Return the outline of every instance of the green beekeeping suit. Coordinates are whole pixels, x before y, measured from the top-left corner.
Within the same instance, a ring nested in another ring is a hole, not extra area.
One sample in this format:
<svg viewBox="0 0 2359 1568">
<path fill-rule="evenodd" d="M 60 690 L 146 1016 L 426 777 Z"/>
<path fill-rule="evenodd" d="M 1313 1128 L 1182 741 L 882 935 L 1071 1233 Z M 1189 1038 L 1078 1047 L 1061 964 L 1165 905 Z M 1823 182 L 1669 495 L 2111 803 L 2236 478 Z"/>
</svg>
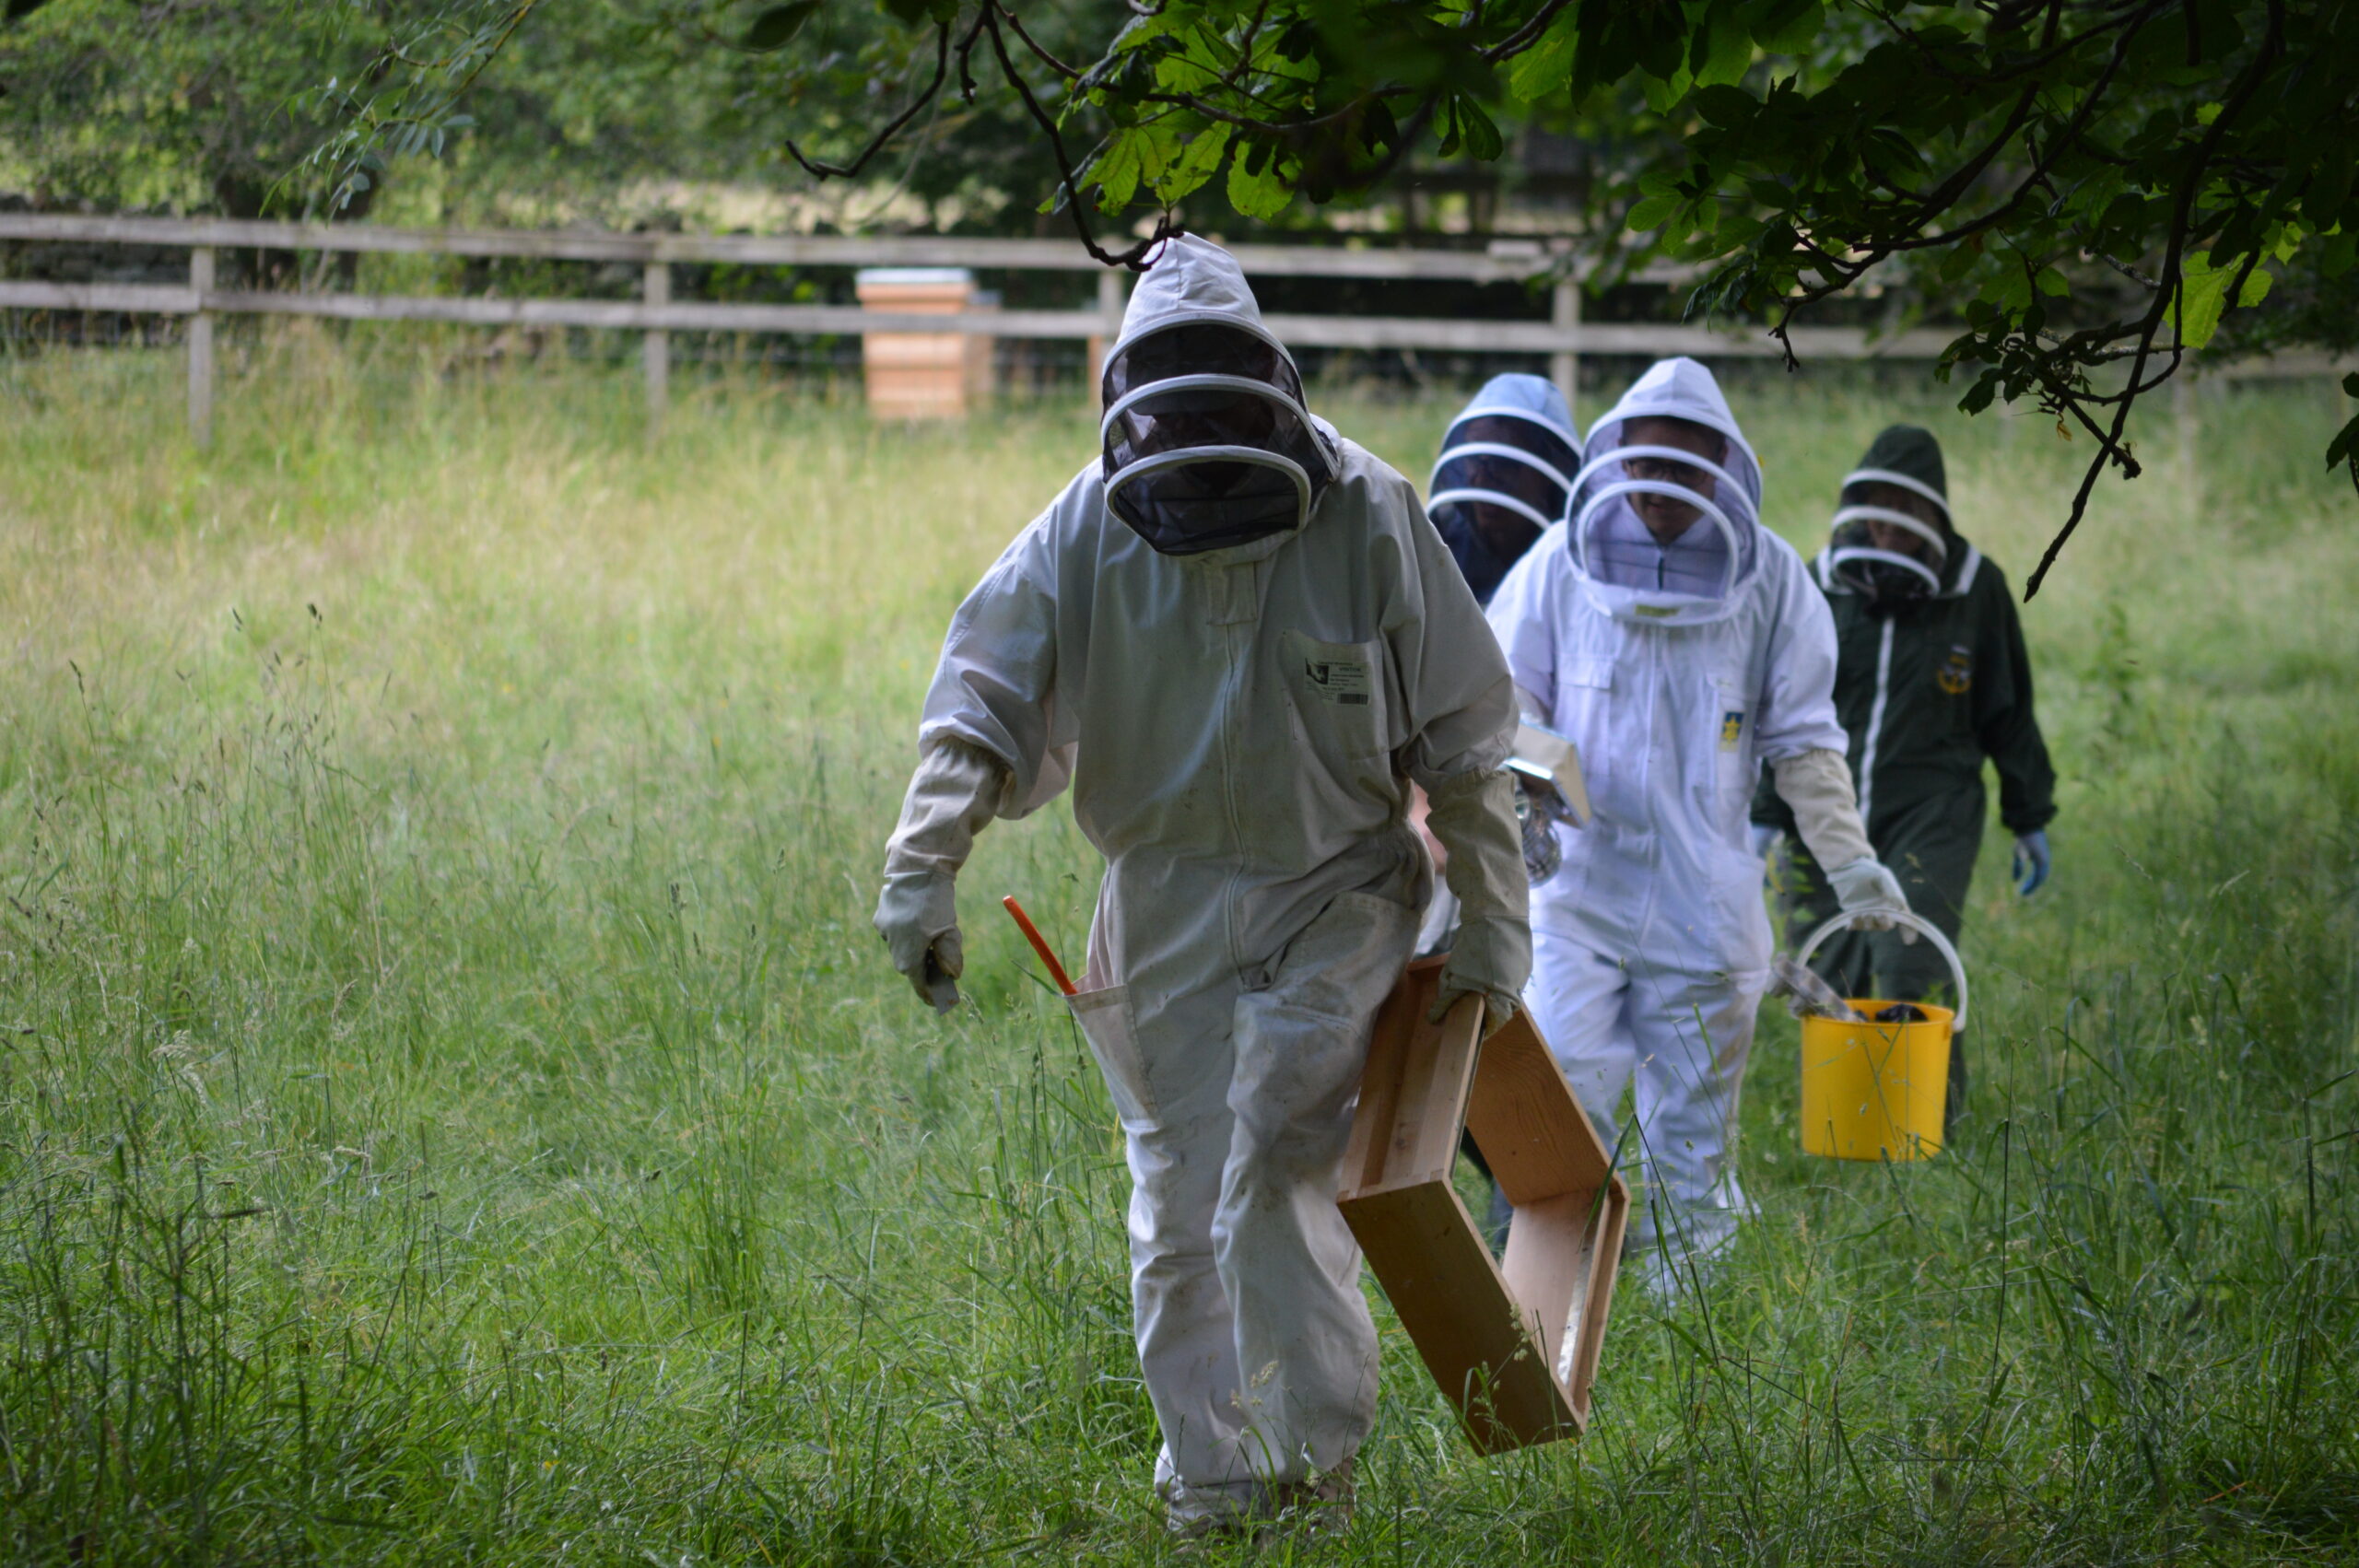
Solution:
<svg viewBox="0 0 2359 1568">
<path fill-rule="evenodd" d="M 1846 485 L 1832 544 L 1812 564 L 1835 616 L 1839 642 L 1836 697 L 1862 818 L 1876 855 L 1898 875 L 1914 910 L 1956 940 L 1988 811 L 1982 765 L 1987 757 L 1999 773 L 2001 821 L 2016 836 L 2044 829 L 2055 814 L 2054 772 L 2035 715 L 2032 675 L 2016 605 L 2001 570 L 1954 531 L 1948 519 L 1945 476 L 1938 441 L 1924 429 L 1896 425 L 1880 435 Z M 1844 995 L 1895 1000 L 1946 1000 L 1953 985 L 1944 961 L 1930 942 L 1902 943 L 1897 933 L 1846 930 L 1827 941 L 1812 965 Z M 1775 880 L 1787 944 L 1794 949 L 1838 908 L 1836 895 L 1795 833 L 1791 813 L 1765 778 L 1754 800 L 1753 821 L 1784 833 Z M 1862 517 L 1887 518 L 1931 540 L 1916 566 L 1871 546 Z M 1860 500 L 1921 496 L 1916 523 Z M 1962 1038 L 1952 1050 L 1951 1114 L 1964 1099 L 1966 1075 Z"/>
</svg>

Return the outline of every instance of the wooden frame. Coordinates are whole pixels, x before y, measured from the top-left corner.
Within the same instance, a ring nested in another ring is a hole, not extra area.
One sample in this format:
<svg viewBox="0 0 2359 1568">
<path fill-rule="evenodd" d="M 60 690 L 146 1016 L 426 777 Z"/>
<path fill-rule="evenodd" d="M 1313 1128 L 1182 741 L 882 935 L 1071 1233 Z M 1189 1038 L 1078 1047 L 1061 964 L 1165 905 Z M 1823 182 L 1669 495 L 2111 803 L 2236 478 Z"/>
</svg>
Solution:
<svg viewBox="0 0 2359 1568">
<path fill-rule="evenodd" d="M 1438 1024 L 1427 1023 L 1442 959 L 1414 962 L 1379 1013 L 1337 1202 L 1436 1382 L 1457 1409 L 1472 1443 L 1486 1454 L 1583 1433 L 1629 1207 L 1629 1192 L 1528 1014 L 1482 1042 L 1480 999 L 1465 999 Z M 1471 1134 L 1515 1211 L 1504 1258 L 1496 1258 L 1451 1183 L 1461 1129 Z"/>
</svg>

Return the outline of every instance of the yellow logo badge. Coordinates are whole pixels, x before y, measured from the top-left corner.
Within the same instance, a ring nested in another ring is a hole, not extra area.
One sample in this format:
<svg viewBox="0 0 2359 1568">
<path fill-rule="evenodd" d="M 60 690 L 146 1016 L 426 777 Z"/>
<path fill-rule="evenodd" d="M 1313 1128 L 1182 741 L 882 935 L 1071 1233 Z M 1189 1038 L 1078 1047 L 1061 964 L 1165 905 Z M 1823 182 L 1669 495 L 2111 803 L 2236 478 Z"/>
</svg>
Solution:
<svg viewBox="0 0 2359 1568">
<path fill-rule="evenodd" d="M 1971 650 L 1963 645 L 1953 645 L 1944 662 L 1936 670 L 1936 680 L 1941 690 L 1951 696 L 1965 695 L 1972 685 L 1973 660 Z"/>
</svg>

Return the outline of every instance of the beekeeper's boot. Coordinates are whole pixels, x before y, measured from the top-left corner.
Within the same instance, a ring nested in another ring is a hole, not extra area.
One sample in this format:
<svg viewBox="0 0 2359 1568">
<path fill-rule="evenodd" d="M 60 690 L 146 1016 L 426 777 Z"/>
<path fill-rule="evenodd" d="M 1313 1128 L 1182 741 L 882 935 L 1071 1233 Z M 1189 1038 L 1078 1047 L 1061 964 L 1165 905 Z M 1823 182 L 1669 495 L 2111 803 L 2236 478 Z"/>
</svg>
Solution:
<svg viewBox="0 0 2359 1568">
<path fill-rule="evenodd" d="M 1163 1503 L 1165 1528 L 1174 1537 L 1188 1541 L 1251 1533 L 1271 1512 L 1269 1492 L 1258 1480 L 1223 1485 L 1191 1486 L 1172 1478 L 1158 1480 L 1157 1492 Z"/>
<path fill-rule="evenodd" d="M 1332 1470 L 1308 1480 L 1279 1483 L 1270 1491 L 1273 1513 L 1256 1538 L 1265 1544 L 1288 1532 L 1309 1536 L 1340 1535 L 1348 1527 L 1355 1510 L 1354 1460 L 1346 1458 Z"/>
</svg>

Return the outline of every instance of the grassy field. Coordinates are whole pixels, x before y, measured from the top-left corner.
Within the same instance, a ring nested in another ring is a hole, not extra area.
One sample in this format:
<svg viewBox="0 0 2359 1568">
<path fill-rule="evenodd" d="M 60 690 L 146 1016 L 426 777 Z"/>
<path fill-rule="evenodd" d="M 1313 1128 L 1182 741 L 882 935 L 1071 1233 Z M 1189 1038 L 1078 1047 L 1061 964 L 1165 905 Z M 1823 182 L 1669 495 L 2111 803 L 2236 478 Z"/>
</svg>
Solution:
<svg viewBox="0 0 2359 1568">
<path fill-rule="evenodd" d="M 1060 405 L 913 432 L 744 387 L 685 399 L 659 445 L 640 440 L 629 380 L 581 372 L 446 377 L 389 351 L 358 361 L 294 341 L 227 392 L 217 452 L 186 449 L 171 358 L 54 358 L 0 370 L 0 1546 L 8 1562 L 924 1562 L 1165 1558 L 1146 1494 L 1155 1435 L 1128 1342 L 1119 1164 L 1103 1089 L 990 899 L 1012 890 L 1077 954 L 1096 883 L 1091 853 L 1058 813 L 992 834 L 967 879 L 972 1006 L 940 1023 L 911 1001 L 865 924 L 935 639 L 978 570 L 1092 451 L 1089 423 Z M 2315 386 L 2207 399 L 2192 451 L 2157 415 L 2144 482 L 2114 484 L 2026 619 L 2063 788 L 2053 889 L 2015 901 L 1994 832 L 1964 945 L 1977 977 L 1978 1094 L 1958 1147 L 1925 1167 L 1836 1166 L 1798 1153 L 1792 1024 L 1767 1017 L 1745 1107 L 1744 1178 L 1766 1212 L 1712 1298 L 1669 1316 L 1635 1289 L 1620 1296 L 1590 1440 L 1485 1462 L 1470 1455 L 1394 1325 L 1358 1525 L 1324 1560 L 1391 1563 L 2349 1562 L 2359 1548 L 2359 537 L 2347 483 L 2318 471 L 2332 404 Z M 1962 527 L 2022 581 L 2086 452 L 2036 418 L 1962 420 L 1937 399 L 1762 381 L 1738 405 L 1770 468 L 1771 521 L 1800 543 L 1822 529 L 1836 480 L 1888 416 L 1921 416 L 1947 440 Z M 1421 476 L 1449 404 L 1323 397 L 1342 427 Z"/>
</svg>

